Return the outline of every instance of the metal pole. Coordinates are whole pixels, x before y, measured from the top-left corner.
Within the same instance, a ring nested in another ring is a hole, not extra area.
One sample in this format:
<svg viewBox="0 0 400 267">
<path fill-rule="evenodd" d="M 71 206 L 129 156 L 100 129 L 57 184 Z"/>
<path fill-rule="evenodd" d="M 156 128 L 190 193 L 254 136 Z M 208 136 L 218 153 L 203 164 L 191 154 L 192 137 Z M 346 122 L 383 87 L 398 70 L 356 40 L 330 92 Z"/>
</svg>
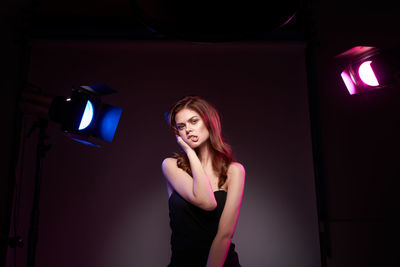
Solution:
<svg viewBox="0 0 400 267">
<path fill-rule="evenodd" d="M 36 168 L 35 175 L 35 181 L 34 190 L 33 203 L 30 220 L 30 226 L 28 238 L 28 246 L 27 267 L 35 267 L 36 250 L 38 239 L 38 230 L 39 218 L 40 210 L 39 212 L 40 200 L 41 172 L 42 170 L 43 162 L 46 152 L 49 150 L 50 146 L 45 144 L 45 140 L 47 137 L 45 132 L 48 125 L 48 121 L 44 119 L 40 118 L 36 123 L 36 127 L 39 127 L 39 132 L 37 148 Z"/>
</svg>

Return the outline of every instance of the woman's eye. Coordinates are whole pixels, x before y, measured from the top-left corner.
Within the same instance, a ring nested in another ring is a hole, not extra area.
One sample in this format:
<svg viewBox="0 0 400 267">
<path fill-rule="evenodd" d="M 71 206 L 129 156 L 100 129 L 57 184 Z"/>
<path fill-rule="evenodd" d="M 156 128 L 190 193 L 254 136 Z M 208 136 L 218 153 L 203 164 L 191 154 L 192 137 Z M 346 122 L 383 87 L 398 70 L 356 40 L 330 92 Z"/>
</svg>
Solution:
<svg viewBox="0 0 400 267">
<path fill-rule="evenodd" d="M 183 125 L 179 125 L 178 127 L 177 125 L 178 130 L 180 130 L 184 129 L 184 126 Z"/>
<path fill-rule="evenodd" d="M 193 124 L 199 121 L 196 119 L 194 120 L 192 120 L 192 122 Z"/>
</svg>

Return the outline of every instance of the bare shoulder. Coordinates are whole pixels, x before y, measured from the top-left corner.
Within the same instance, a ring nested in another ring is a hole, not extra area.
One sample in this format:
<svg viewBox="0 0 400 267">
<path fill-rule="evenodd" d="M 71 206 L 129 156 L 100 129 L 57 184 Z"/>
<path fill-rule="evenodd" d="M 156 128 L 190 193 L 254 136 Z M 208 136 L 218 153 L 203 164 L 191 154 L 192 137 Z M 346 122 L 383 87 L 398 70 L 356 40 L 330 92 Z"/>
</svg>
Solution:
<svg viewBox="0 0 400 267">
<path fill-rule="evenodd" d="M 228 176 L 231 175 L 235 175 L 243 176 L 244 178 L 245 174 L 245 169 L 243 165 L 241 163 L 237 162 L 233 162 L 229 165 L 228 170 Z"/>
<path fill-rule="evenodd" d="M 233 162 L 229 165 L 227 173 L 228 178 L 227 180 L 228 186 L 234 184 L 244 184 L 245 176 L 245 169 L 243 165 L 241 163 L 237 162 Z"/>
<path fill-rule="evenodd" d="M 169 157 L 163 160 L 161 165 L 162 171 L 166 180 L 168 196 L 169 197 L 171 196 L 173 191 L 173 187 L 171 184 L 171 177 L 173 177 L 175 175 L 177 166 L 177 159 Z"/>
<path fill-rule="evenodd" d="M 161 166 L 163 170 L 166 168 L 170 168 L 176 166 L 177 166 L 177 160 L 176 158 L 169 157 L 167 158 L 166 158 L 162 161 L 162 165 Z"/>
</svg>

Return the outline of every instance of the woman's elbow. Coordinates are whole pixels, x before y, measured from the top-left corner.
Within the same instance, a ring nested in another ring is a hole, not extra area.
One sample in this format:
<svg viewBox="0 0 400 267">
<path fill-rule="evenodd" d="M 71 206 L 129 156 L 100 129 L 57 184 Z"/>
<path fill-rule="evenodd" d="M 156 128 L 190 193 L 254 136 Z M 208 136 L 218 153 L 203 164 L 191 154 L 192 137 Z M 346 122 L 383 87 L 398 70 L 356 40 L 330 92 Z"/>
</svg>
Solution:
<svg viewBox="0 0 400 267">
<path fill-rule="evenodd" d="M 207 211 L 212 211 L 216 209 L 217 207 L 217 203 L 210 203 L 206 205 L 203 209 Z"/>
<path fill-rule="evenodd" d="M 197 206 L 204 210 L 208 211 L 212 211 L 216 209 L 217 205 L 217 203 L 214 199 L 214 201 L 206 202 L 199 203 Z"/>
<path fill-rule="evenodd" d="M 217 203 L 215 198 L 214 197 L 210 198 L 208 198 L 197 196 L 194 193 L 191 203 L 198 207 L 202 209 L 207 211 L 211 211 L 215 209 L 217 207 Z"/>
</svg>

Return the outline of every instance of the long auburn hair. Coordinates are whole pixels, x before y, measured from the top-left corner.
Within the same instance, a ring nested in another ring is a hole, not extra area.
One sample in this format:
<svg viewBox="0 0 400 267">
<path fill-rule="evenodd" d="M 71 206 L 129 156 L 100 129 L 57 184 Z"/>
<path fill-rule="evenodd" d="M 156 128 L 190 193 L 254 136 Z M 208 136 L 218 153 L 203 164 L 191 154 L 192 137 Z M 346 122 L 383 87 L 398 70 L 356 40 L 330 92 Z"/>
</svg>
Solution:
<svg viewBox="0 0 400 267">
<path fill-rule="evenodd" d="M 216 171 L 219 177 L 218 186 L 220 188 L 225 184 L 227 177 L 227 173 L 230 163 L 234 161 L 231 146 L 225 142 L 222 136 L 220 118 L 217 111 L 213 105 L 212 105 L 204 99 L 198 96 L 186 96 L 179 100 L 170 110 L 167 114 L 166 118 L 170 128 L 176 135 L 180 135 L 176 125 L 175 116 L 181 110 L 187 108 L 197 112 L 203 120 L 209 132 L 209 137 L 211 146 L 212 160 L 212 164 L 214 171 Z M 189 159 L 185 153 L 175 153 L 173 157 L 177 159 L 177 166 L 185 171 L 192 176 Z"/>
</svg>

